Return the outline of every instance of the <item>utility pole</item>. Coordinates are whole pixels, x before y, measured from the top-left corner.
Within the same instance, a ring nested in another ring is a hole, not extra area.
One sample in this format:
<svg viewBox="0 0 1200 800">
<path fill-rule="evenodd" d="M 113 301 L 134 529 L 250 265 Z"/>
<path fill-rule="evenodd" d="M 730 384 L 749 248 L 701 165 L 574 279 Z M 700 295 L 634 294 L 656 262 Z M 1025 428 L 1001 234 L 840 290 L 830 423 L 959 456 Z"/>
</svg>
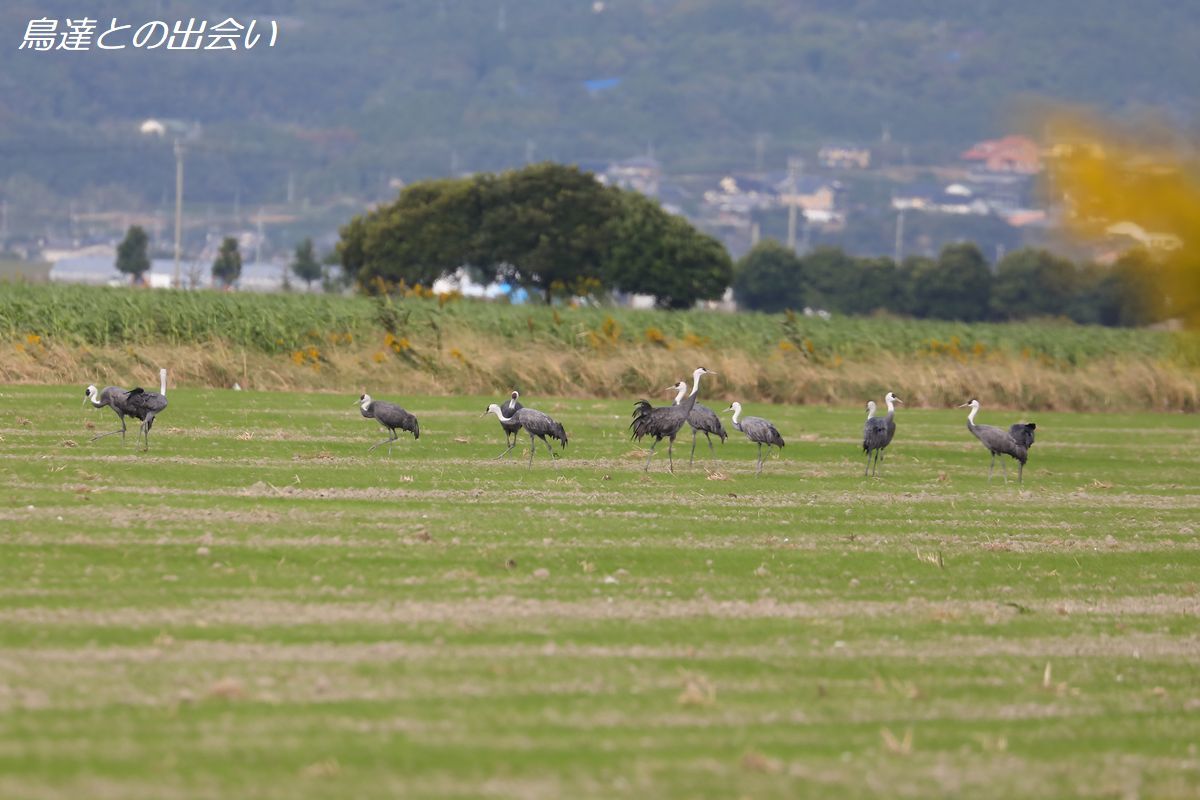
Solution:
<svg viewBox="0 0 1200 800">
<path fill-rule="evenodd" d="M 901 263 L 903 252 L 904 219 L 905 209 L 901 208 L 898 212 L 895 237 L 894 250 L 894 262 L 898 267 Z"/>
<path fill-rule="evenodd" d="M 788 179 L 787 183 L 788 191 L 787 199 L 788 207 L 788 223 L 787 246 L 794 253 L 796 249 L 796 234 L 798 199 L 798 180 L 803 161 L 796 157 L 788 157 Z"/>
<path fill-rule="evenodd" d="M 182 209 L 184 170 L 184 146 L 180 139 L 176 138 L 174 144 L 174 152 L 176 160 L 175 226 L 174 237 L 174 266 L 173 287 L 182 289 L 181 263 Z"/>
</svg>

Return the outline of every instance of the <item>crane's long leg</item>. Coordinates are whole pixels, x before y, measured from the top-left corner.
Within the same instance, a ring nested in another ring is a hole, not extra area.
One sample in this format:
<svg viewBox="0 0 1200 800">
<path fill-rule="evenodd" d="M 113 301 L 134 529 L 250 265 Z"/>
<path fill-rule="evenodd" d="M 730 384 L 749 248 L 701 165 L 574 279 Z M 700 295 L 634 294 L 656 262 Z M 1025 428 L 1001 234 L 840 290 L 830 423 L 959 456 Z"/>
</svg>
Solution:
<svg viewBox="0 0 1200 800">
<path fill-rule="evenodd" d="M 668 453 L 669 457 L 669 470 L 673 475 L 673 443 L 676 436 L 673 435 L 669 437 L 669 449 Z"/>
<path fill-rule="evenodd" d="M 126 426 L 124 416 L 114 408 L 113 409 L 114 414 L 116 414 L 121 425 L 121 429 L 97 435 L 92 437 L 91 442 L 110 435 L 121 434 L 123 443 L 125 438 Z"/>
<path fill-rule="evenodd" d="M 993 451 L 992 455 L 991 462 L 989 468 L 988 482 L 992 479 L 996 454 Z"/>
<path fill-rule="evenodd" d="M 144 440 L 144 451 L 148 451 L 148 439 L 149 433 L 154 421 L 155 415 L 151 412 L 143 422 L 140 429 Z"/>
<path fill-rule="evenodd" d="M 710 450 L 710 454 L 713 460 L 716 461 L 715 449 L 712 442 L 710 433 L 706 431 L 705 433 L 708 443 Z"/>
<path fill-rule="evenodd" d="M 509 454 L 515 447 L 517 443 L 515 434 L 510 445 L 509 440 L 506 434 L 506 445 L 508 445 L 505 451 L 492 459 L 493 460 L 500 460 Z"/>
<path fill-rule="evenodd" d="M 758 460 L 757 464 L 756 475 L 760 475 L 763 461 L 762 452 L 762 443 L 758 443 Z"/>
<path fill-rule="evenodd" d="M 864 477 L 868 476 L 872 458 L 872 451 L 868 449 L 866 452 L 866 461 L 864 467 Z"/>
<path fill-rule="evenodd" d="M 554 451 L 548 440 L 544 437 L 541 437 L 543 442 L 546 446 L 549 454 L 552 460 L 558 458 L 558 455 Z"/>
<path fill-rule="evenodd" d="M 530 433 L 530 454 L 529 459 L 527 464 L 527 468 L 531 468 L 536 443 L 535 441 L 534 434 Z"/>
<path fill-rule="evenodd" d="M 371 452 L 380 446 L 395 441 L 395 434 L 394 430 L 389 430 L 390 435 L 388 438 L 373 445 L 368 449 L 368 452 Z M 390 444 L 389 446 L 389 455 L 390 453 Z"/>
<path fill-rule="evenodd" d="M 648 468 L 656 447 L 660 440 L 661 439 L 656 438 L 654 442 L 651 446 L 650 451 L 644 466 L 644 471 L 648 471 Z"/>
<path fill-rule="evenodd" d="M 697 429 L 693 428 L 693 438 L 691 450 L 691 454 L 689 458 L 689 466 L 693 465 L 694 459 L 694 453 L 696 445 L 698 432 Z"/>
<path fill-rule="evenodd" d="M 1004 478 L 1006 485 L 1008 481 L 1007 475 L 1007 471 L 1006 462 L 1002 458 L 1001 460 Z"/>
</svg>

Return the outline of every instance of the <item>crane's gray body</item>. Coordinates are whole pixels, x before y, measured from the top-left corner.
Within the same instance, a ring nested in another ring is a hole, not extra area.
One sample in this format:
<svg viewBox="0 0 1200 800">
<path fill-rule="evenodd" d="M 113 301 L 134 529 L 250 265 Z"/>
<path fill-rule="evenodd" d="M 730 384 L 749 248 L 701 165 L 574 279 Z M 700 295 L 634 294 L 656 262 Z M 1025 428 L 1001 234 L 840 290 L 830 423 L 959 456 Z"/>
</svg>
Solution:
<svg viewBox="0 0 1200 800">
<path fill-rule="evenodd" d="M 732 422 L 734 429 L 740 431 L 751 441 L 758 445 L 758 455 L 756 475 L 761 473 L 764 458 L 762 452 L 763 445 L 767 446 L 769 452 L 771 446 L 784 447 L 785 443 L 783 437 L 772 423 L 765 419 L 751 416 L 738 419 L 742 409 L 739 403 L 735 403 L 731 408 L 735 412 Z"/>
<path fill-rule="evenodd" d="M 1015 423 L 1006 430 L 995 426 L 975 424 L 973 418 L 979 407 L 978 400 L 973 400 L 967 404 L 973 407 L 968 417 L 967 428 L 992 454 L 988 479 L 991 480 L 997 455 L 1009 455 L 1019 462 L 1018 482 L 1023 484 L 1023 467 L 1027 461 L 1029 449 L 1034 443 L 1036 423 Z M 1007 473 L 1006 462 L 1001 460 L 1005 480 L 1007 483 Z"/>
<path fill-rule="evenodd" d="M 359 400 L 360 411 L 363 417 L 376 420 L 380 425 L 389 431 L 389 437 L 371 446 L 369 452 L 384 444 L 388 445 L 390 455 L 394 442 L 398 440 L 397 430 L 403 430 L 412 433 L 415 440 L 419 438 L 420 433 L 418 420 L 415 416 L 400 406 L 391 402 L 373 400 L 369 395 L 363 395 Z"/>
<path fill-rule="evenodd" d="M 548 415 L 535 409 L 524 407 L 519 408 L 511 415 L 504 415 L 499 406 L 492 404 L 485 413 L 495 413 L 502 423 L 518 424 L 518 430 L 523 429 L 529 434 L 531 443 L 529 460 L 527 466 L 531 467 L 536 444 L 535 438 L 541 438 L 552 458 L 557 457 L 548 439 L 555 439 L 559 441 L 564 451 L 568 443 L 568 437 L 562 425 Z"/>
</svg>

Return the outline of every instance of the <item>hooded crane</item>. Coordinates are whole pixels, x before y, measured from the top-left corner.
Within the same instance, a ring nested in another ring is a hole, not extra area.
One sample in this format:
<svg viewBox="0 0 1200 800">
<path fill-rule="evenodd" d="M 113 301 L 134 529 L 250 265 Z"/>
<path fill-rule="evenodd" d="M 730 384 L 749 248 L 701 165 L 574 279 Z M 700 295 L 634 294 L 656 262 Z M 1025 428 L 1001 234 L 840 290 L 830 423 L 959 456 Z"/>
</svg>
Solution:
<svg viewBox="0 0 1200 800">
<path fill-rule="evenodd" d="M 169 405 L 166 396 L 167 369 L 160 369 L 160 392 L 146 392 L 141 386 L 127 391 L 109 386 L 98 392 L 93 384 L 85 390 L 86 399 L 91 401 L 94 407 L 99 408 L 107 405 L 117 414 L 121 424 L 121 429 L 93 437 L 93 440 L 118 433 L 124 438 L 126 430 L 125 417 L 129 416 L 142 420 L 139 430 L 144 442 L 144 450 L 148 450 L 148 436 L 157 415 Z"/>
<path fill-rule="evenodd" d="M 125 390 L 114 386 L 108 386 L 100 390 L 94 385 L 89 385 L 85 390 L 85 397 L 84 404 L 91 402 L 94 408 L 110 407 L 118 417 L 121 427 L 116 430 L 104 433 L 99 433 L 92 437 L 91 442 L 112 435 L 120 434 L 123 442 L 126 433 L 125 414 L 123 410 L 129 393 Z"/>
<path fill-rule="evenodd" d="M 868 418 L 864 426 L 863 441 L 863 449 L 867 459 L 867 465 L 864 469 L 865 477 L 869 468 L 874 476 L 878 464 L 882 459 L 884 449 L 889 445 L 895 433 L 896 427 L 894 419 L 895 415 L 895 404 L 904 402 L 889 391 L 885 398 L 888 410 L 886 417 L 875 417 L 876 404 L 872 401 L 867 402 Z M 871 468 L 872 453 L 875 459 L 874 464 L 875 468 Z"/>
<path fill-rule="evenodd" d="M 371 446 L 369 452 L 386 443 L 389 448 L 388 452 L 390 456 L 393 443 L 398 440 L 397 429 L 411 432 L 415 440 L 420 438 L 419 423 L 415 416 L 398 405 L 389 402 L 373 400 L 370 395 L 363 393 L 357 402 L 364 418 L 375 419 L 378 423 L 389 431 L 389 437 Z"/>
<path fill-rule="evenodd" d="M 992 458 L 987 479 L 991 480 L 997 455 L 1010 455 L 1019 462 L 1018 482 L 1022 484 L 1023 468 L 1027 460 L 1029 448 L 1034 444 L 1035 423 L 1015 423 L 1006 430 L 992 426 L 975 424 L 974 419 L 980 408 L 978 399 L 972 399 L 958 408 L 970 407 L 966 428 L 991 452 Z M 1002 461 L 1006 483 L 1007 479 L 1006 462 Z"/>
<path fill-rule="evenodd" d="M 688 417 L 688 423 L 694 432 L 689 465 L 693 464 L 697 437 L 697 432 L 704 432 L 710 448 L 710 453 L 715 461 L 716 457 L 710 434 L 718 436 L 723 444 L 726 439 L 727 435 L 717 414 L 710 409 L 696 403 Z M 687 390 L 687 383 L 681 380 L 673 388 L 677 393 L 673 405 L 680 405 Z"/>
<path fill-rule="evenodd" d="M 494 413 L 503 425 L 517 425 L 518 430 L 522 428 L 530 435 L 531 447 L 529 461 L 527 466 L 531 467 L 533 457 L 536 446 L 535 437 L 540 438 L 546 446 L 552 458 L 558 457 L 546 437 L 557 439 L 561 444 L 564 452 L 568 442 L 568 438 L 563 426 L 545 413 L 526 407 L 521 407 L 506 417 L 500 406 L 492 403 L 481 416 Z"/>
<path fill-rule="evenodd" d="M 514 418 L 516 412 L 524 407 L 519 401 L 519 394 L 518 390 L 513 390 L 509 399 L 500 406 L 503 414 L 513 419 L 506 423 L 502 418 L 500 424 L 505 433 L 507 449 L 492 460 L 498 460 L 508 455 L 515 447 L 518 440 L 517 435 L 522 428 L 521 423 Z"/>
<path fill-rule="evenodd" d="M 733 402 L 726 412 L 733 411 L 732 424 L 734 429 L 743 432 L 749 440 L 758 444 L 758 458 L 756 475 L 760 474 L 763 462 L 762 447 L 766 443 L 769 452 L 770 446 L 774 445 L 780 448 L 784 447 L 785 443 L 781 435 L 772 423 L 762 418 L 756 417 L 746 417 L 738 421 L 743 407 L 739 402 Z"/>
<path fill-rule="evenodd" d="M 689 396 L 676 405 L 661 407 L 655 407 L 645 400 L 640 400 L 636 403 L 630 428 L 633 432 L 631 437 L 639 441 L 645 436 L 651 436 L 655 438 L 644 466 L 644 471 L 648 471 L 649 463 L 653 456 L 655 448 L 662 438 L 669 438 L 669 471 L 673 472 L 673 444 L 678 432 L 688 420 L 695 405 L 699 389 L 700 377 L 705 374 L 717 374 L 699 366 L 693 373 L 693 387 Z"/>
</svg>

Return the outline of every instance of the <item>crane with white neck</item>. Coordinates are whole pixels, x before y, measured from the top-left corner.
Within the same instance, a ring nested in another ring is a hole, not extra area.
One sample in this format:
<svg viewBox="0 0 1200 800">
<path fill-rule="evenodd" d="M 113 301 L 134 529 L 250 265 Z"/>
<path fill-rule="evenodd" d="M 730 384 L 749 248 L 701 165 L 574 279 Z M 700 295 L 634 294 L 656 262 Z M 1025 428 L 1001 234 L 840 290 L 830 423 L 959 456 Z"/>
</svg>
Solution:
<svg viewBox="0 0 1200 800">
<path fill-rule="evenodd" d="M 679 431 L 687 421 L 697 401 L 701 375 L 717 375 L 703 367 L 697 367 L 693 373 L 693 386 L 690 394 L 677 405 L 656 407 L 646 400 L 639 400 L 635 405 L 631 424 L 632 438 L 640 441 L 645 436 L 653 436 L 654 440 L 644 466 L 644 471 L 648 471 L 649 464 L 658 443 L 664 438 L 669 439 L 669 471 L 673 472 L 673 443 Z"/>
<path fill-rule="evenodd" d="M 1023 484 L 1023 467 L 1027 461 L 1029 448 L 1033 446 L 1036 423 L 1015 423 L 1006 430 L 994 426 L 977 424 L 973 421 L 980 408 L 979 400 L 974 398 L 958 407 L 968 407 L 972 410 L 968 413 L 967 428 L 991 453 L 988 480 L 991 480 L 997 455 L 1009 455 L 1019 462 L 1018 482 Z M 1001 459 L 1005 480 L 1007 482 L 1006 460 Z"/>
</svg>

